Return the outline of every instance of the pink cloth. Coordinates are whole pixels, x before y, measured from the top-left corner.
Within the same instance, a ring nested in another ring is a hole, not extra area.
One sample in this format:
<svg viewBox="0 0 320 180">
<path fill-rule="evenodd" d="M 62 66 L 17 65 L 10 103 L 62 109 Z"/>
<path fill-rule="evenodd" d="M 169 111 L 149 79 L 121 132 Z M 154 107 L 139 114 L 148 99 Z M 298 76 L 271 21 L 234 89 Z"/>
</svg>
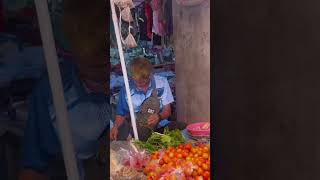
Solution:
<svg viewBox="0 0 320 180">
<path fill-rule="evenodd" d="M 152 31 L 156 34 L 160 36 L 165 36 L 167 32 L 166 31 L 166 22 L 164 16 L 163 7 L 164 1 L 162 0 L 152 0 L 153 18 L 153 26 Z"/>
</svg>

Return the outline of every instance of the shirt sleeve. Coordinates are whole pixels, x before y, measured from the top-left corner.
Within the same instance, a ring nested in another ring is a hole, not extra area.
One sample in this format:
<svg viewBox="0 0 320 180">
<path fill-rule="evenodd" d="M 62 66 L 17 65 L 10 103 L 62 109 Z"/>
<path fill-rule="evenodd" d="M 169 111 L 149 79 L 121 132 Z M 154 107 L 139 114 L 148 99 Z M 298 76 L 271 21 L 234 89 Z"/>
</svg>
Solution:
<svg viewBox="0 0 320 180">
<path fill-rule="evenodd" d="M 128 104 L 126 98 L 125 87 L 123 86 L 120 91 L 119 95 L 119 99 L 117 103 L 116 114 L 119 115 L 124 116 L 128 114 L 129 113 L 129 109 Z"/>
<path fill-rule="evenodd" d="M 164 88 L 164 92 L 161 97 L 162 101 L 162 102 L 164 106 L 173 102 L 174 102 L 174 100 L 171 89 L 168 82 L 166 78 L 163 79 Z"/>
</svg>

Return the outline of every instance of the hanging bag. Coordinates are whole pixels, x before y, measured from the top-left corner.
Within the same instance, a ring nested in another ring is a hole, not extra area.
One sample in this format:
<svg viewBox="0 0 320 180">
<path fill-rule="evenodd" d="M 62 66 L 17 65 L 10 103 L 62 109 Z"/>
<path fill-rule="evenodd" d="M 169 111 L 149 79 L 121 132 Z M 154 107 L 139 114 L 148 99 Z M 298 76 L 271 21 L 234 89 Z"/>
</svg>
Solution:
<svg viewBox="0 0 320 180">
<path fill-rule="evenodd" d="M 123 9 L 127 7 L 131 8 L 130 9 L 134 7 L 133 1 L 131 0 L 114 0 L 114 2 L 119 8 Z"/>
<path fill-rule="evenodd" d="M 133 48 L 137 47 L 137 44 L 135 40 L 133 35 L 131 33 L 130 28 L 132 28 L 134 27 L 130 26 L 130 22 L 134 21 L 133 20 L 133 19 L 130 8 L 134 6 L 131 0 L 117 0 L 117 2 L 115 4 L 118 6 L 120 14 L 119 23 L 120 34 L 120 38 L 125 47 L 129 48 Z M 123 20 L 129 23 L 128 32 L 127 38 L 123 39 L 121 31 L 121 21 Z M 130 4 L 132 3 L 132 5 Z"/>
<path fill-rule="evenodd" d="M 129 7 L 125 7 L 122 11 L 121 9 L 120 15 L 121 13 L 122 20 L 123 20 L 130 23 L 131 21 L 132 23 L 133 19 L 130 8 Z"/>
</svg>

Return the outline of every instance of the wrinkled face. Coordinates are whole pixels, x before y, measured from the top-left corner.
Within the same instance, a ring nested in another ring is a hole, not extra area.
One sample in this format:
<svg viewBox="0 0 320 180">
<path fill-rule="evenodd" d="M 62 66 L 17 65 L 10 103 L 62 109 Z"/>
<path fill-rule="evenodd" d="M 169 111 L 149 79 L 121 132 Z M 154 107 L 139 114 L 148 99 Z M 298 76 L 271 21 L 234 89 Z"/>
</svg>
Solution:
<svg viewBox="0 0 320 180">
<path fill-rule="evenodd" d="M 149 87 L 150 81 L 150 77 L 146 77 L 148 78 L 142 78 L 138 79 L 132 78 L 133 81 L 135 86 L 138 90 L 143 90 L 143 91 L 147 89 Z"/>
</svg>

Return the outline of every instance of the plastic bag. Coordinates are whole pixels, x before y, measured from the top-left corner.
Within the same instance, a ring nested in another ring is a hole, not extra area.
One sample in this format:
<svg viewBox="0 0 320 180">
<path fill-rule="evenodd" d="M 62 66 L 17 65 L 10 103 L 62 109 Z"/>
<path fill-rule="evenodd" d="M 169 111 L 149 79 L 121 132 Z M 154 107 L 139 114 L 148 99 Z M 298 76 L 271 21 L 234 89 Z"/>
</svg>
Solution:
<svg viewBox="0 0 320 180">
<path fill-rule="evenodd" d="M 122 9 L 123 8 L 127 7 L 132 8 L 134 7 L 133 1 L 131 0 L 114 0 L 114 2 L 118 7 Z"/>
<path fill-rule="evenodd" d="M 119 157 L 114 150 L 111 149 L 110 152 L 110 175 L 112 176 L 114 175 L 123 167 L 120 162 Z"/>
<path fill-rule="evenodd" d="M 146 178 L 146 176 L 142 173 L 140 173 L 133 169 L 129 167 L 122 167 L 121 169 L 111 176 L 111 179 L 116 180 L 145 180 Z"/>
<path fill-rule="evenodd" d="M 129 33 L 125 40 L 124 41 L 125 46 L 128 48 L 133 48 L 137 47 L 137 44 L 133 36 L 129 30 Z"/>
<path fill-rule="evenodd" d="M 121 162 L 124 166 L 130 167 L 138 171 L 142 171 L 144 166 L 148 163 L 150 159 L 149 156 L 146 151 L 140 151 L 134 152 L 136 151 L 130 151 L 122 149 L 119 153 L 123 154 L 123 158 Z"/>
<path fill-rule="evenodd" d="M 121 11 L 121 16 L 122 20 L 123 20 L 127 22 L 132 22 L 133 20 L 133 18 L 129 7 L 127 7 L 122 10 Z"/>
<path fill-rule="evenodd" d="M 111 150 L 110 151 L 110 163 L 110 174 L 112 179 L 117 180 L 142 180 L 146 179 L 146 177 L 141 171 L 144 165 L 145 164 L 149 161 L 149 157 L 145 151 L 138 151 L 134 147 L 130 146 L 130 143 L 126 141 L 121 142 L 117 141 L 113 141 L 110 145 Z"/>
</svg>

